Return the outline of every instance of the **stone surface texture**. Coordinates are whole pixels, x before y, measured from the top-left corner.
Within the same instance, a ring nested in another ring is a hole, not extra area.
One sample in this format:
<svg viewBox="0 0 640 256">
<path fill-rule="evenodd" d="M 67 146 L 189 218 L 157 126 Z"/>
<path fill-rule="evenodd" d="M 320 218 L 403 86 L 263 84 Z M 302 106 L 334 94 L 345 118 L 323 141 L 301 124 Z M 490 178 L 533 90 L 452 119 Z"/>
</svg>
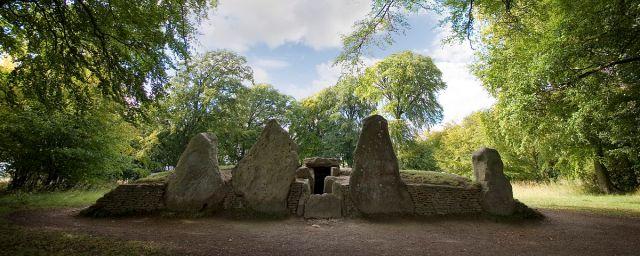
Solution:
<svg viewBox="0 0 640 256">
<path fill-rule="evenodd" d="M 164 209 L 164 195 L 167 184 L 125 184 L 117 187 L 96 201 L 96 203 L 90 207 L 83 210 L 80 214 L 84 216 L 95 217 L 106 217 L 130 215 L 137 214 L 148 213 Z"/>
<path fill-rule="evenodd" d="M 350 193 L 353 201 L 359 211 L 366 215 L 404 215 L 413 213 L 413 204 L 406 185 L 400 178 L 398 162 L 389 135 L 387 122 L 382 116 L 374 115 L 367 118 L 363 121 L 363 126 L 354 155 L 354 165 L 352 173 L 350 177 Z"/>
<path fill-rule="evenodd" d="M 169 210 L 176 211 L 199 211 L 204 210 L 213 211 L 221 209 L 226 192 L 226 187 L 218 168 L 217 151 L 217 140 L 215 135 L 207 133 L 200 133 L 193 137 L 182 154 L 175 169 L 175 174 L 169 179 L 165 199 L 166 205 Z"/>
<path fill-rule="evenodd" d="M 303 161 L 304 166 L 312 168 L 315 167 L 338 167 L 340 164 L 340 160 L 336 158 L 329 158 L 313 157 L 311 158 L 305 158 Z"/>
<path fill-rule="evenodd" d="M 304 218 L 338 218 L 342 216 L 341 203 L 340 198 L 332 194 L 314 194 L 310 195 L 306 201 L 304 209 Z"/>
<path fill-rule="evenodd" d="M 495 149 L 487 148 L 483 148 L 472 154 L 473 165 L 475 180 L 482 186 L 481 199 L 481 204 L 484 211 L 494 215 L 507 216 L 513 214 L 515 207 L 515 203 L 513 198 L 512 187 L 509 181 L 503 171 L 503 163 L 499 154 Z"/>
<path fill-rule="evenodd" d="M 415 215 L 421 216 L 442 215 L 454 215 L 477 214 L 482 213 L 482 208 L 480 204 L 480 197 L 481 189 L 479 186 L 467 187 L 458 187 L 442 185 L 422 184 L 409 184 L 408 189 L 414 203 L 414 207 Z"/>
<path fill-rule="evenodd" d="M 290 138 L 288 133 L 274 120 L 270 120 L 267 124 L 257 141 L 252 147 L 244 158 L 240 160 L 233 172 L 231 183 L 234 190 L 237 195 L 242 196 L 248 207 L 252 210 L 263 213 L 279 215 L 284 215 L 289 213 L 287 206 L 287 198 L 291 184 L 294 182 L 298 165 L 297 147 L 294 141 Z"/>
</svg>

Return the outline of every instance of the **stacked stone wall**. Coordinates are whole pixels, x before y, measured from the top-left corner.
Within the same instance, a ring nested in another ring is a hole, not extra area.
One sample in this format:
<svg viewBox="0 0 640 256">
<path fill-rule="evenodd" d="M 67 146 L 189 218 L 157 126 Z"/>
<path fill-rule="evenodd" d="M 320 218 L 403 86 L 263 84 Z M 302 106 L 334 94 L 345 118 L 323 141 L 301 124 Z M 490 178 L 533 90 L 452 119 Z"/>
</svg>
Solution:
<svg viewBox="0 0 640 256">
<path fill-rule="evenodd" d="M 147 213 L 157 211 L 165 208 L 164 200 L 164 196 L 166 188 L 166 184 L 125 184 L 117 187 L 103 196 L 102 198 L 98 199 L 94 205 L 82 211 L 81 215 L 98 217 L 127 215 L 141 213 Z"/>
<path fill-rule="evenodd" d="M 345 217 L 355 217 L 360 215 L 355 205 L 352 200 L 349 189 L 348 178 L 345 182 L 334 182 L 332 187 L 333 187 L 332 193 L 338 196 L 341 200 L 342 215 Z"/>
<path fill-rule="evenodd" d="M 479 186 L 467 187 L 457 187 L 441 185 L 421 184 L 408 184 L 407 186 L 414 205 L 414 213 L 421 216 L 438 215 L 451 215 L 474 214 L 482 212 L 482 208 L 480 204 L 480 197 L 481 189 Z"/>
<path fill-rule="evenodd" d="M 297 182 L 292 183 L 290 189 L 287 199 L 287 207 L 292 215 L 296 215 L 298 209 L 298 205 L 304 189 L 304 182 L 299 181 L 295 181 Z"/>
</svg>

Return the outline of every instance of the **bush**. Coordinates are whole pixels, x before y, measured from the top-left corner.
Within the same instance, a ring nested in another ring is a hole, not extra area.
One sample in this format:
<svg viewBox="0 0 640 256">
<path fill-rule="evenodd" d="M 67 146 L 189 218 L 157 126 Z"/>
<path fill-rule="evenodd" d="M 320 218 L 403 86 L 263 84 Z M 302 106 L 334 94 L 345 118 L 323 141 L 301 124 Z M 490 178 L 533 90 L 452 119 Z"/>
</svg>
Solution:
<svg viewBox="0 0 640 256">
<path fill-rule="evenodd" d="M 121 178 L 123 171 L 130 167 L 132 160 L 129 155 L 131 151 L 130 142 L 133 137 L 132 128 L 118 116 L 103 108 L 79 111 L 73 110 L 63 110 L 49 111 L 31 106 L 22 108 L 0 109 L 0 141 L 0 162 L 7 162 L 6 171 L 11 178 L 9 189 L 36 190 L 67 189 L 75 187 L 115 180 Z"/>
</svg>

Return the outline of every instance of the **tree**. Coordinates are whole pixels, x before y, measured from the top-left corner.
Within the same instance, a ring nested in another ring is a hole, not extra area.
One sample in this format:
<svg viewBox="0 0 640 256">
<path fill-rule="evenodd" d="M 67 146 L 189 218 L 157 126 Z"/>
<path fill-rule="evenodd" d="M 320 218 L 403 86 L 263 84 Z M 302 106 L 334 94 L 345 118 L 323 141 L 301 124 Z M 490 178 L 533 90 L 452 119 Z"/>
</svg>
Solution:
<svg viewBox="0 0 640 256">
<path fill-rule="evenodd" d="M 291 110 L 291 124 L 290 131 L 298 144 L 301 158 L 314 156 L 337 157 L 342 159 L 345 164 L 351 165 L 353 161 L 353 151 L 356 146 L 361 127 L 361 121 L 375 110 L 375 103 L 359 97 L 354 93 L 359 84 L 358 76 L 344 75 L 338 80 L 336 85 L 323 90 L 315 95 L 303 100 Z"/>
<path fill-rule="evenodd" d="M 215 6 L 216 1 L 198 0 L 173 0 L 140 2 L 132 1 L 77 0 L 71 1 L 23 1 L 11 0 L 1 2 L 0 21 L 3 29 L 0 33 L 0 54 L 5 54 L 14 59 L 17 65 L 1 88 L 2 99 L 14 104 L 21 97 L 18 93 L 41 102 L 47 109 L 62 108 L 67 104 L 73 103 L 80 107 L 86 107 L 96 102 L 96 94 L 103 95 L 118 102 L 128 110 L 135 109 L 161 91 L 167 80 L 166 69 L 172 66 L 173 55 L 185 60 L 189 55 L 189 43 L 192 39 L 196 23 L 206 15 L 208 5 Z M 146 91 L 145 86 L 149 86 L 151 91 Z"/>
<path fill-rule="evenodd" d="M 374 2 L 371 14 L 357 25 L 355 31 L 344 39 L 344 51 L 338 61 L 350 60 L 359 57 L 362 48 L 374 42 L 375 32 L 394 32 L 401 25 L 407 10 L 436 9 L 445 12 L 443 23 L 451 26 L 454 38 L 468 38 L 472 42 L 480 42 L 479 60 L 474 71 L 489 91 L 496 97 L 503 116 L 516 121 L 530 137 L 555 137 L 555 143 L 550 144 L 534 139 L 534 144 L 548 146 L 553 145 L 559 153 L 558 160 L 581 158 L 592 163 L 592 171 L 602 192 L 630 191 L 639 186 L 640 166 L 639 124 L 640 108 L 637 103 L 640 93 L 637 85 L 640 78 L 637 73 L 640 68 L 640 44 L 636 37 L 640 32 L 637 21 L 640 16 L 640 6 L 630 1 L 581 1 L 559 0 L 531 1 L 483 1 L 477 0 L 413 1 L 386 0 Z"/>
<path fill-rule="evenodd" d="M 382 112 L 390 115 L 396 120 L 406 120 L 418 127 L 430 126 L 439 122 L 442 118 L 442 109 L 438 102 L 436 93 L 447 86 L 442 80 L 440 71 L 429 57 L 424 56 L 408 51 L 399 53 L 393 54 L 365 70 L 361 85 L 357 91 L 364 98 L 381 103 Z"/>
<path fill-rule="evenodd" d="M 4 120 L 0 126 L 0 162 L 7 163 L 6 170 L 11 179 L 8 189 L 37 190 L 67 189 L 82 185 L 89 185 L 123 178 L 123 173 L 132 168 L 132 149 L 130 144 L 135 138 L 134 129 L 119 116 L 111 113 L 104 107 L 98 107 L 85 111 L 76 111 L 70 108 L 64 111 L 48 112 L 38 103 L 33 103 L 21 109 L 9 108 L 5 104 L 0 105 L 0 119 Z"/>
<path fill-rule="evenodd" d="M 155 110 L 158 127 L 151 131 L 157 131 L 155 135 L 158 139 L 157 150 L 153 155 L 160 157 L 157 161 L 164 165 L 175 166 L 180 155 L 191 137 L 200 132 L 210 131 L 214 127 L 221 130 L 232 122 L 238 122 L 231 118 L 230 114 L 233 110 L 240 94 L 246 89 L 242 83 L 253 83 L 253 72 L 247 63 L 245 58 L 229 51 L 216 51 L 206 53 L 200 56 L 195 57 L 192 63 L 188 66 L 183 66 L 169 84 L 167 96 L 160 101 L 160 109 Z"/>
<path fill-rule="evenodd" d="M 218 141 L 222 151 L 227 159 L 228 163 L 237 163 L 244 156 L 257 140 L 265 124 L 270 120 L 275 118 L 281 126 L 288 126 L 290 122 L 287 115 L 294 101 L 292 97 L 282 94 L 272 86 L 267 84 L 258 84 L 248 88 L 244 88 L 239 92 L 237 101 L 224 110 L 224 123 L 219 123 L 215 126 L 210 128 L 220 137 L 226 139 Z"/>
<path fill-rule="evenodd" d="M 635 21 L 640 15 L 640 7 L 625 1 L 609 2 L 552 0 L 523 5 L 513 5 L 511 11 L 517 13 L 517 19 L 505 24 L 498 22 L 496 16 L 486 16 L 487 26 L 484 31 L 482 41 L 486 46 L 475 69 L 487 88 L 497 97 L 502 109 L 512 116 L 523 120 L 527 118 L 533 121 L 528 127 L 531 134 L 542 134 L 547 131 L 536 128 L 545 125 L 563 126 L 571 132 L 557 138 L 563 142 L 559 149 L 568 154 L 578 151 L 585 155 L 590 155 L 597 184 L 603 192 L 634 190 L 638 185 L 640 145 L 637 139 L 640 134 L 638 119 L 640 108 L 636 103 L 640 95 L 637 85 L 640 81 L 636 71 L 640 69 L 640 44 L 636 38 L 640 30 Z M 629 162 L 625 167 L 614 163 Z"/>
</svg>

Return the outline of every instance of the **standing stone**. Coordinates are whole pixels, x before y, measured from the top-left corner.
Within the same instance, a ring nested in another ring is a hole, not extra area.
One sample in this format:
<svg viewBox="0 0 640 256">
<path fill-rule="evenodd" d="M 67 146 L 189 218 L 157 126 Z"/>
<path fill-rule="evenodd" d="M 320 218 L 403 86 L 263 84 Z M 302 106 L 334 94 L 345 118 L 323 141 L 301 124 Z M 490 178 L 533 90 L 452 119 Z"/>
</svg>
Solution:
<svg viewBox="0 0 640 256">
<path fill-rule="evenodd" d="M 309 196 L 306 202 L 305 201 L 304 216 L 306 218 L 340 218 L 342 215 L 341 202 L 340 198 L 332 194 L 314 194 Z"/>
<path fill-rule="evenodd" d="M 288 213 L 287 206 L 287 198 L 291 184 L 295 179 L 298 163 L 297 146 L 286 131 L 282 129 L 275 120 L 270 120 L 265 127 L 257 141 L 252 147 L 246 156 L 240 160 L 233 172 L 232 183 L 235 193 L 243 197 L 246 202 L 248 207 L 255 211 L 277 215 L 283 215 Z"/>
<path fill-rule="evenodd" d="M 482 148 L 474 153 L 472 157 L 475 180 L 482 186 L 481 203 L 483 210 L 491 214 L 505 216 L 513 214 L 515 207 L 511 184 L 503 172 L 503 163 L 499 154 L 495 149 L 487 148 Z"/>
<path fill-rule="evenodd" d="M 178 211 L 192 211 L 209 210 L 214 211 L 220 209 L 225 195 L 225 189 L 224 182 L 218 168 L 217 151 L 217 140 L 215 134 L 201 133 L 193 137 L 189 142 L 185 150 L 182 154 L 175 169 L 175 174 L 169 179 L 165 197 L 166 205 L 169 210 Z"/>
<path fill-rule="evenodd" d="M 352 199 L 357 208 L 365 215 L 401 215 L 413 213 L 413 205 L 405 183 L 400 179 L 398 162 L 389 135 L 387 122 L 382 116 L 374 115 L 367 118 L 363 121 L 363 126 L 354 155 L 354 162 L 353 171 L 350 177 L 350 191 Z"/>
</svg>

